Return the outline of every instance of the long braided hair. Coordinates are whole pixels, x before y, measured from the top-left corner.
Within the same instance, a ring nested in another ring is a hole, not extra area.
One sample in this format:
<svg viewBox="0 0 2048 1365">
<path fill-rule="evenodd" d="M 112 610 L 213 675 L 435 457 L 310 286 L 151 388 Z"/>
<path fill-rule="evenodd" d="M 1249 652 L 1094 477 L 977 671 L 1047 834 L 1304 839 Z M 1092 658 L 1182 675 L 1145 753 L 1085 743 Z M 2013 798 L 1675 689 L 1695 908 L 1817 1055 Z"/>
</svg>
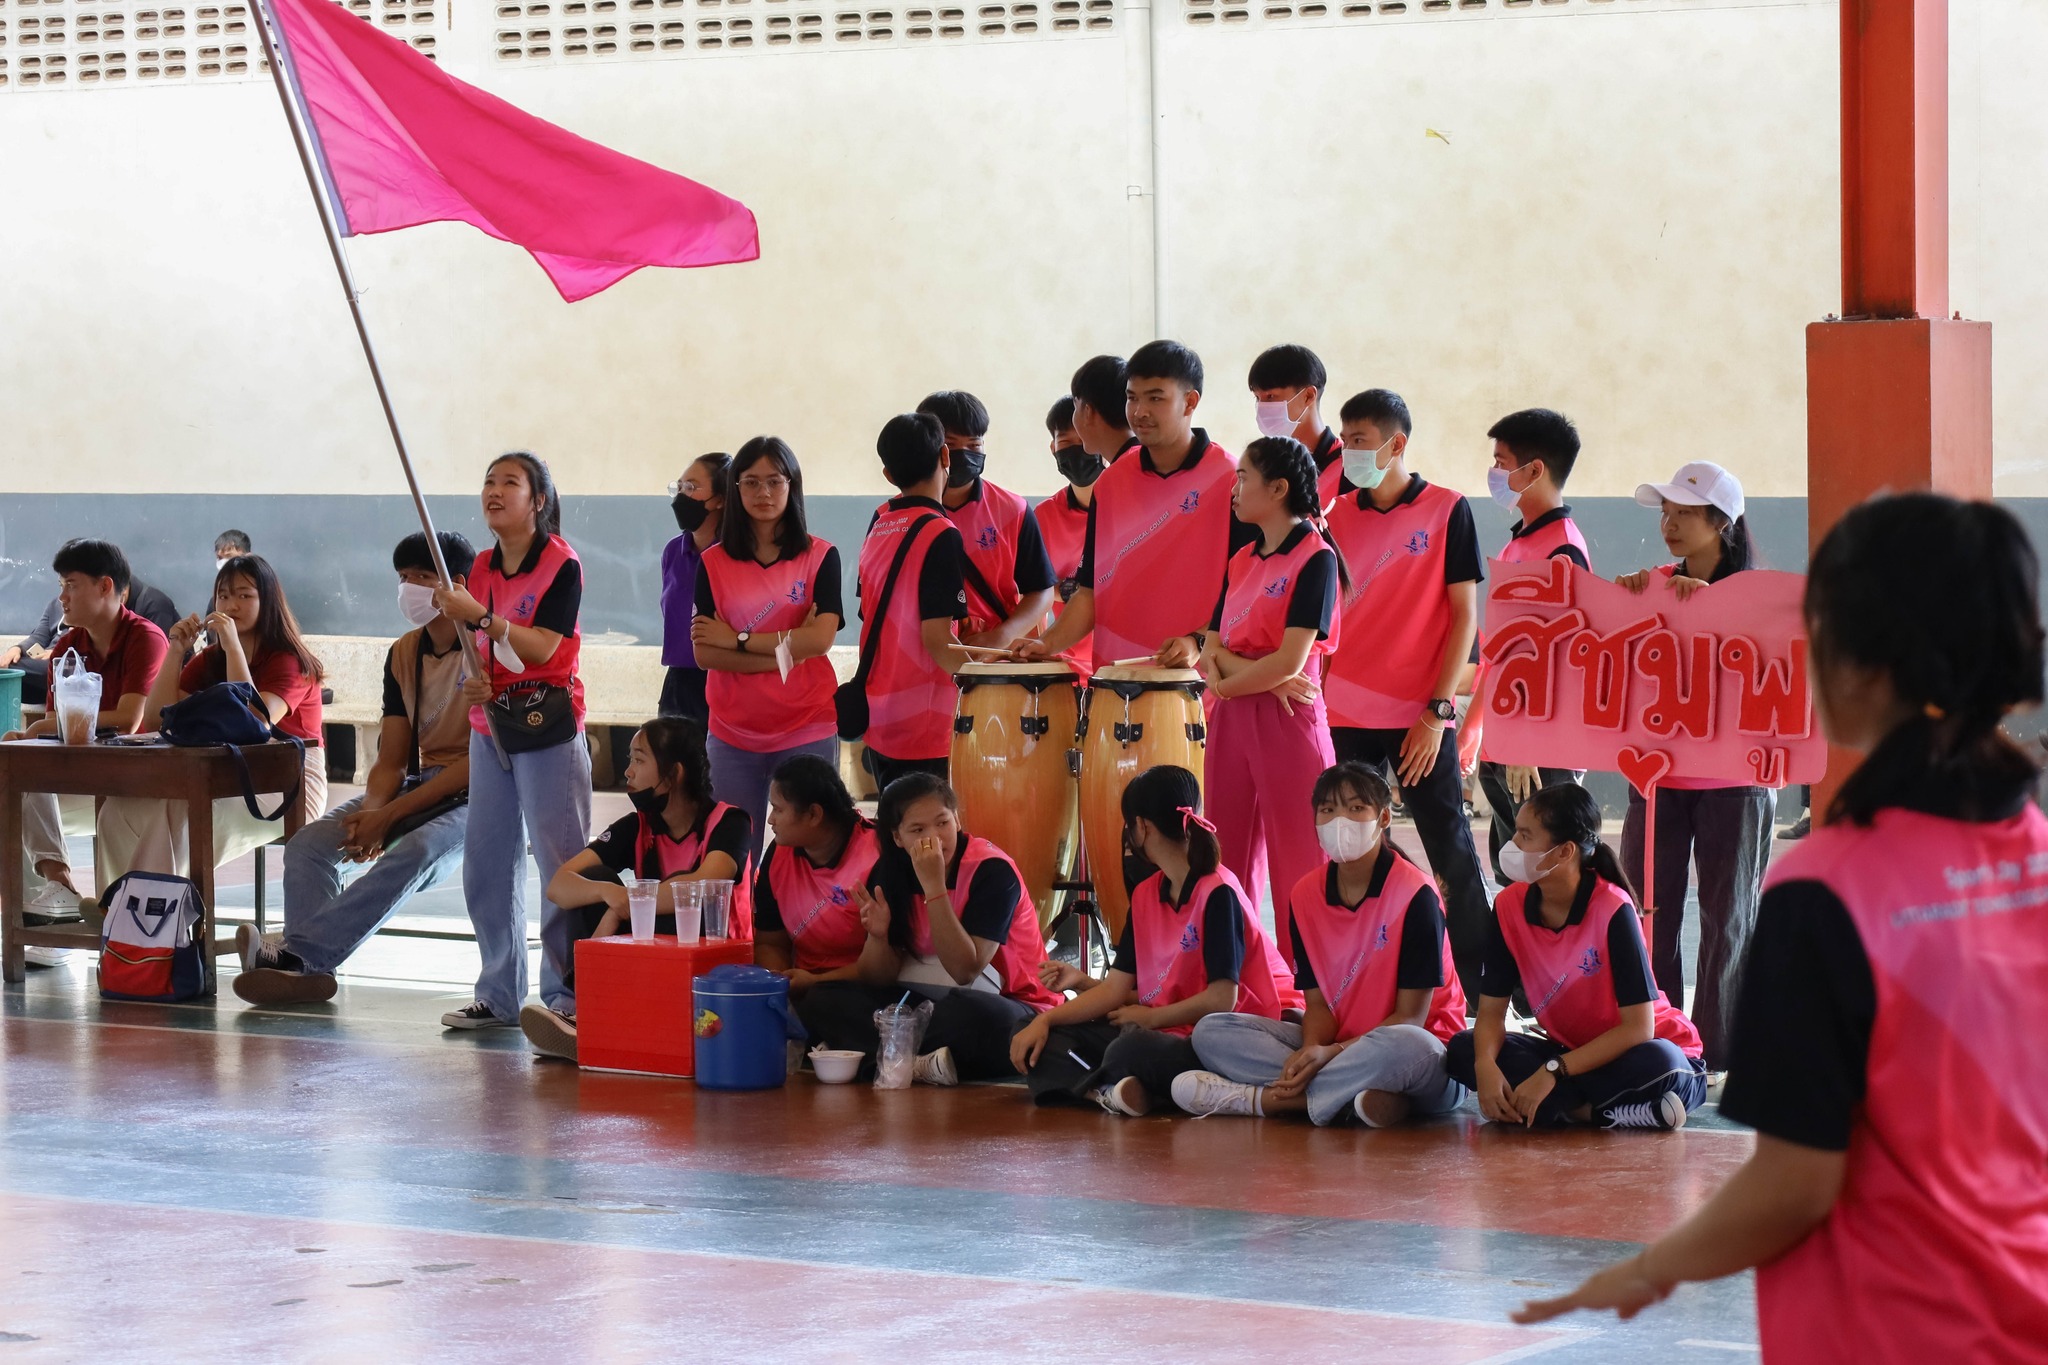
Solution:
<svg viewBox="0 0 2048 1365">
<path fill-rule="evenodd" d="M 1261 476 L 1269 481 L 1285 480 L 1289 486 L 1285 504 L 1290 514 L 1308 521 L 1335 555 L 1340 587 L 1346 595 L 1352 587 L 1346 559 L 1330 534 L 1320 503 L 1319 471 L 1312 454 L 1306 446 L 1290 437 L 1264 437 L 1250 442 L 1243 456 Z"/>
</svg>

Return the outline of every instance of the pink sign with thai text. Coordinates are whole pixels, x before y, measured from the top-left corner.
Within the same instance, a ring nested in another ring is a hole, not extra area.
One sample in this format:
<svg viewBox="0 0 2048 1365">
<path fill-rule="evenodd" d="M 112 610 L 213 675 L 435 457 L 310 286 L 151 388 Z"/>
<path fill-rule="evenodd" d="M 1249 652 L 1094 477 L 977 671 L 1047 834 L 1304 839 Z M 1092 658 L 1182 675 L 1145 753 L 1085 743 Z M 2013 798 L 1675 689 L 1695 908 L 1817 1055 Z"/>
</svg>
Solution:
<svg viewBox="0 0 2048 1365">
<path fill-rule="evenodd" d="M 1777 786 L 1818 780 L 1826 768 L 1827 748 L 1814 715 L 1808 676 L 1808 648 L 1800 608 L 1804 576 L 1764 570 L 1743 571 L 1680 600 L 1669 579 L 1654 574 L 1640 595 L 1558 558 L 1525 563 L 1491 562 L 1485 614 L 1484 714 L 1487 755 L 1506 764 L 1621 772 L 1639 791 L 1676 782 Z"/>
</svg>

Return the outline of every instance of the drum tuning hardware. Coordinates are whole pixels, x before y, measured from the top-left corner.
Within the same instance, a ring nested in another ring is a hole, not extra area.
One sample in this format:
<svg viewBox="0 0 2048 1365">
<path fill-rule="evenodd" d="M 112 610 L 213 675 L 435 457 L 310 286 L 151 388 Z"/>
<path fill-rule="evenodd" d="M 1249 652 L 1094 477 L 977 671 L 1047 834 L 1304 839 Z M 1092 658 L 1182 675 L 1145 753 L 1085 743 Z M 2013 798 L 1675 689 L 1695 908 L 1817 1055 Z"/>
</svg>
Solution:
<svg viewBox="0 0 2048 1365">
<path fill-rule="evenodd" d="M 953 727 L 955 733 L 962 735 L 968 735 L 973 733 L 975 726 L 975 718 L 969 713 L 956 716 Z"/>
<path fill-rule="evenodd" d="M 1206 738 L 1206 725 L 1199 722 L 1191 722 L 1186 724 L 1185 729 L 1187 737 L 1192 743 L 1204 743 Z"/>
<path fill-rule="evenodd" d="M 1121 743 L 1127 744 L 1136 742 L 1142 738 L 1144 727 L 1143 722 L 1116 722 L 1113 728 L 1114 737 Z"/>
<path fill-rule="evenodd" d="M 1050 718 L 1043 716 L 1025 716 L 1019 720 L 1019 731 L 1026 736 L 1036 738 L 1049 733 L 1051 726 Z"/>
</svg>

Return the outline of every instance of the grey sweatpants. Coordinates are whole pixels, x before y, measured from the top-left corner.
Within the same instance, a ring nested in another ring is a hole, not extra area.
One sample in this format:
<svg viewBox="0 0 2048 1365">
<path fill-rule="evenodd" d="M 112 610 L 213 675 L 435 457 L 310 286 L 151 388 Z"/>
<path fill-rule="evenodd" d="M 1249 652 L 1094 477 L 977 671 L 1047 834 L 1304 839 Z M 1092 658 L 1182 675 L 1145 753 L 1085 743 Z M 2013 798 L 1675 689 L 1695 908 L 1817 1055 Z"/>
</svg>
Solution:
<svg viewBox="0 0 2048 1365">
<path fill-rule="evenodd" d="M 1307 1092 L 1308 1113 L 1313 1124 L 1326 1125 L 1341 1118 L 1357 1095 L 1369 1089 L 1406 1095 L 1416 1116 L 1434 1116 L 1458 1107 L 1469 1092 L 1446 1074 L 1444 1044 L 1423 1027 L 1399 1024 L 1379 1027 L 1352 1042 L 1311 1079 Z M 1261 1086 L 1277 1081 L 1289 1056 L 1303 1045 L 1301 1026 L 1240 1012 L 1206 1015 L 1196 1026 L 1191 1040 L 1204 1067 L 1236 1082 Z"/>
</svg>

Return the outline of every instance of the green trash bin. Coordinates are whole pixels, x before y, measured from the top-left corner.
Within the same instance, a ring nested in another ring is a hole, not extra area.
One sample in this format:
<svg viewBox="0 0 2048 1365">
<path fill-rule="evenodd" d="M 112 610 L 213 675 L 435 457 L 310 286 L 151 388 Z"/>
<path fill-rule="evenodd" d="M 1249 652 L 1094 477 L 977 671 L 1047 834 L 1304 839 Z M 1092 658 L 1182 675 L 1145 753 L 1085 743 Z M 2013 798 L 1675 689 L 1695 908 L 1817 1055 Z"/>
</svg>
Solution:
<svg viewBox="0 0 2048 1365">
<path fill-rule="evenodd" d="M 22 689 L 25 670 L 0 668 L 0 735 L 23 729 Z"/>
</svg>

